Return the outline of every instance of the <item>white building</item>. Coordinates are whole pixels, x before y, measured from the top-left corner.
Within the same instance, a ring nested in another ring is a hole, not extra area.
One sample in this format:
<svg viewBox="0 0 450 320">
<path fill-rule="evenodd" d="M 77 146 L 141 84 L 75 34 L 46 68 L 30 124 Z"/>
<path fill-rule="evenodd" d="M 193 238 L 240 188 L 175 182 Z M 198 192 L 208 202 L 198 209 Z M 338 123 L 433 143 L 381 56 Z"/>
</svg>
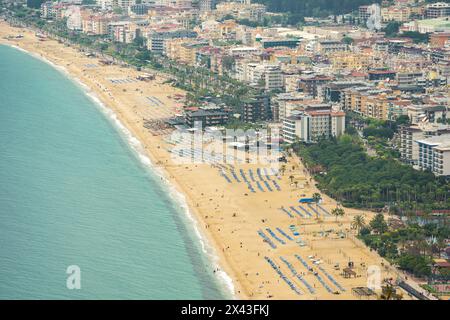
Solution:
<svg viewBox="0 0 450 320">
<path fill-rule="evenodd" d="M 115 0 L 113 3 L 114 6 L 116 6 L 115 2 L 117 3 L 117 7 L 119 7 L 125 11 L 123 12 L 128 12 L 128 8 L 131 6 L 136 4 L 136 0 Z"/>
<path fill-rule="evenodd" d="M 256 63 L 252 62 L 244 61 L 238 61 L 236 64 L 236 71 L 235 78 L 241 81 L 247 82 L 251 85 L 256 87 L 263 86 L 266 91 L 274 90 L 283 88 L 283 77 L 281 69 L 279 65 L 273 64 Z"/>
<path fill-rule="evenodd" d="M 113 4 L 113 0 L 96 0 L 96 4 L 102 8 L 104 10 L 111 8 L 112 8 Z"/>
<path fill-rule="evenodd" d="M 40 8 L 41 18 L 46 19 L 53 19 L 55 14 L 53 7 L 53 2 L 49 1 L 42 3 Z"/>
<path fill-rule="evenodd" d="M 269 66 L 264 68 L 264 74 L 265 90 L 269 91 L 281 89 L 283 86 L 283 78 L 281 70 L 282 69 L 278 66 Z"/>
<path fill-rule="evenodd" d="M 321 137 L 326 138 L 337 137 L 341 135 L 345 132 L 345 113 L 340 111 L 333 111 L 330 105 L 328 110 L 310 110 L 299 112 L 288 117 L 283 120 L 283 124 L 282 135 L 285 143 L 292 143 L 297 140 L 309 143 L 318 141 Z"/>
<path fill-rule="evenodd" d="M 209 12 L 213 10 L 215 8 L 216 4 L 216 0 L 199 0 L 199 8 L 201 12 Z"/>
<path fill-rule="evenodd" d="M 340 41 L 332 40 L 322 40 L 318 42 L 318 50 L 323 54 L 331 53 L 336 52 L 343 52 L 348 50 L 348 45 Z"/>
<path fill-rule="evenodd" d="M 419 140 L 423 140 L 435 136 L 439 136 L 443 134 L 450 134 L 450 126 L 442 124 L 428 123 L 419 123 L 401 127 L 399 131 L 400 135 L 400 147 L 401 159 L 408 164 L 417 165 L 419 160 L 419 144 L 416 142 Z"/>
<path fill-rule="evenodd" d="M 450 134 L 442 135 L 423 140 L 418 140 L 417 142 L 419 146 L 419 168 L 423 170 L 429 170 L 438 176 L 446 176 L 450 175 Z"/>
<path fill-rule="evenodd" d="M 450 16 L 450 5 L 449 3 L 441 2 L 436 2 L 438 3 L 433 3 L 428 5 L 426 9 L 426 17 L 429 18 L 438 18 L 443 17 Z"/>
<path fill-rule="evenodd" d="M 81 17 L 80 8 L 79 6 L 70 6 L 65 12 L 64 14 L 67 19 L 67 28 L 70 30 L 77 30 L 81 31 L 82 29 L 82 21 Z"/>
</svg>

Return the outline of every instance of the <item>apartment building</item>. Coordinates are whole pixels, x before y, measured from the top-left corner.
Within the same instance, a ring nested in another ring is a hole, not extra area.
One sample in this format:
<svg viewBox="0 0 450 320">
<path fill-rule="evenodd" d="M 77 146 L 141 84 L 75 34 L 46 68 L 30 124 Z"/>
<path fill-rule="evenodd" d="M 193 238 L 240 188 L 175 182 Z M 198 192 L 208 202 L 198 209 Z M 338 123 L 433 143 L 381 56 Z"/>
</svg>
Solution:
<svg viewBox="0 0 450 320">
<path fill-rule="evenodd" d="M 52 1 L 49 1 L 42 3 L 40 9 L 40 14 L 41 18 L 46 19 L 53 19 L 55 16 L 55 12 L 53 7 L 54 3 Z"/>
<path fill-rule="evenodd" d="M 280 89 L 283 87 L 283 75 L 280 66 L 277 64 L 272 64 L 253 62 L 248 61 L 244 60 L 238 60 L 236 64 L 235 76 L 238 80 L 242 81 L 247 82 L 251 85 L 257 87 L 262 87 L 268 91 Z"/>
<path fill-rule="evenodd" d="M 435 32 L 430 35 L 430 45 L 434 48 L 442 48 L 446 46 L 448 43 L 450 46 L 450 32 Z"/>
<path fill-rule="evenodd" d="M 348 45 L 340 41 L 332 40 L 322 40 L 318 42 L 318 51 L 322 54 L 327 54 L 337 52 L 344 52 L 348 50 Z"/>
<path fill-rule="evenodd" d="M 266 91 L 277 90 L 282 88 L 283 86 L 283 77 L 281 69 L 279 66 L 269 66 L 265 68 L 263 77 L 264 81 L 264 88 Z"/>
<path fill-rule="evenodd" d="M 428 5 L 426 8 L 426 17 L 429 18 L 438 18 L 450 16 L 450 5 L 449 3 L 441 2 L 436 2 L 438 3 L 433 3 Z"/>
<path fill-rule="evenodd" d="M 196 123 L 200 122 L 203 128 L 211 126 L 219 126 L 223 125 L 227 123 L 229 118 L 229 113 L 218 109 L 197 109 L 199 110 L 188 111 L 185 113 L 185 117 L 186 123 L 189 127 L 194 127 Z"/>
<path fill-rule="evenodd" d="M 339 81 L 334 81 L 329 83 L 325 85 L 322 91 L 323 93 L 323 99 L 327 102 L 333 103 L 342 104 L 343 94 L 343 90 L 347 89 L 359 87 L 370 87 L 374 88 L 373 84 L 359 80 L 343 80 Z"/>
<path fill-rule="evenodd" d="M 272 109 L 273 120 L 277 122 L 282 121 L 286 118 L 292 115 L 295 110 L 304 110 L 306 105 L 312 104 L 320 102 L 319 101 L 310 96 L 305 96 L 304 94 L 296 92 L 291 92 L 287 93 L 280 93 L 274 97 L 271 105 Z"/>
<path fill-rule="evenodd" d="M 244 102 L 242 115 L 241 119 L 246 122 L 253 123 L 260 121 L 271 120 L 272 118 L 270 103 L 270 98 L 266 95 L 260 95 L 252 98 Z"/>
<path fill-rule="evenodd" d="M 447 112 L 448 107 L 444 105 L 438 104 L 415 104 L 407 106 L 407 114 L 413 124 L 418 123 L 437 123 L 439 119 L 448 119 Z"/>
<path fill-rule="evenodd" d="M 421 71 L 403 71 L 405 72 L 400 72 L 396 74 L 398 85 L 402 86 L 405 85 L 413 85 L 417 84 L 418 79 L 423 77 L 423 72 Z"/>
<path fill-rule="evenodd" d="M 385 7 L 381 8 L 381 13 L 382 21 L 384 22 L 395 21 L 400 22 L 404 22 L 408 21 L 410 17 L 412 12 L 411 7 L 405 6 L 391 6 L 389 7 Z"/>
<path fill-rule="evenodd" d="M 214 8 L 215 10 L 216 4 L 216 0 L 199 0 L 199 8 L 201 12 L 211 12 Z"/>
<path fill-rule="evenodd" d="M 389 79 L 390 80 L 395 79 L 396 75 L 396 72 L 391 70 L 370 70 L 368 73 L 368 77 L 370 81 L 374 81 L 385 80 Z"/>
<path fill-rule="evenodd" d="M 108 24 L 108 32 L 111 39 L 116 42 L 128 43 L 132 43 L 133 37 L 130 31 L 131 25 L 131 21 L 115 21 L 117 22 L 112 22 Z"/>
<path fill-rule="evenodd" d="M 370 17 L 369 6 L 365 5 L 358 7 L 358 16 L 360 21 L 362 22 L 367 21 L 368 18 Z"/>
<path fill-rule="evenodd" d="M 298 47 L 301 41 L 300 39 L 292 38 L 270 38 L 272 39 L 268 39 L 260 40 L 261 45 L 264 49 L 273 48 L 287 47 L 288 48 L 294 49 Z"/>
<path fill-rule="evenodd" d="M 391 118 L 389 112 L 391 106 L 397 99 L 388 95 L 392 91 L 388 89 L 374 89 L 374 87 L 357 87 L 355 88 L 350 88 L 342 90 L 341 95 L 341 104 L 344 110 L 352 111 L 360 114 L 364 116 L 371 117 L 382 120 L 388 120 Z"/>
<path fill-rule="evenodd" d="M 316 142 L 321 138 L 337 137 L 341 135 L 345 132 L 345 113 L 341 111 L 333 111 L 331 105 L 322 105 L 320 106 L 310 107 L 304 111 L 297 112 L 283 120 L 282 135 L 284 142 L 289 143 L 293 143 L 297 140 L 308 143 Z"/>
<path fill-rule="evenodd" d="M 369 67 L 371 59 L 371 55 L 357 53 L 359 54 L 343 52 L 338 52 L 330 55 L 329 59 L 332 65 L 333 71 L 356 70 L 367 70 Z"/>
<path fill-rule="evenodd" d="M 161 54 L 165 54 L 166 48 L 166 41 L 171 39 L 188 38 L 196 38 L 197 36 L 196 32 L 184 29 L 180 29 L 175 27 L 170 27 L 168 28 L 165 27 L 152 30 L 147 34 L 147 46 L 148 50 Z"/>
<path fill-rule="evenodd" d="M 82 32 L 87 34 L 96 35 L 107 35 L 109 32 L 109 24 L 112 20 L 106 16 L 98 14 L 97 15 L 93 14 L 83 14 L 81 19 L 82 27 Z M 118 37 L 114 39 L 120 39 L 119 35 Z M 121 30 L 125 31 L 125 28 Z M 122 37 L 125 38 L 125 36 Z"/>
<path fill-rule="evenodd" d="M 318 97 L 319 90 L 318 89 L 319 87 L 324 85 L 333 80 L 333 78 L 328 76 L 322 75 L 307 75 L 305 76 L 301 76 L 299 80 L 299 87 L 300 91 L 304 92 L 304 94 L 316 98 Z"/>
<path fill-rule="evenodd" d="M 128 8 L 131 6 L 136 4 L 136 0 L 113 0 L 113 7 L 118 7 L 125 11 L 123 12 L 128 12 Z"/>
<path fill-rule="evenodd" d="M 402 126 L 399 130 L 400 146 L 401 160 L 409 164 L 417 165 L 419 160 L 419 146 L 417 142 L 419 140 L 427 139 L 434 136 L 438 136 L 446 134 L 450 134 L 450 126 L 441 124 L 424 123 L 415 124 Z"/>
<path fill-rule="evenodd" d="M 437 136 L 426 139 L 421 140 L 417 140 L 419 147 L 419 159 L 418 164 L 420 169 L 424 170 L 428 170 L 432 172 L 437 176 L 450 176 L 450 134 L 444 134 L 446 135 Z"/>
<path fill-rule="evenodd" d="M 165 55 L 171 59 L 193 66 L 199 62 L 198 54 L 200 49 L 201 49 L 208 45 L 208 41 L 198 41 L 194 39 L 177 38 L 175 39 L 170 39 L 166 40 L 165 45 Z M 208 64 L 201 64 L 208 67 Z"/>
</svg>

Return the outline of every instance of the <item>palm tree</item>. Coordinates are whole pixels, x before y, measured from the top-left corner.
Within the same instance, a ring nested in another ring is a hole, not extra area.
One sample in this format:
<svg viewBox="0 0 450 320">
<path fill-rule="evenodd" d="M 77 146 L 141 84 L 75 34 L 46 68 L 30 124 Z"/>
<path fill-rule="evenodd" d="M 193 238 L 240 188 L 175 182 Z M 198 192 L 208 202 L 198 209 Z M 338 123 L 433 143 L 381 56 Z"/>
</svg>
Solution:
<svg viewBox="0 0 450 320">
<path fill-rule="evenodd" d="M 322 199 L 321 195 L 319 194 L 321 193 L 314 193 L 312 196 L 314 203 L 315 201 L 316 207 L 316 212 L 317 210 L 316 215 L 318 219 L 318 204 Z"/>
<path fill-rule="evenodd" d="M 281 175 L 284 175 L 286 169 L 286 165 L 283 164 L 280 169 Z"/>
<path fill-rule="evenodd" d="M 352 223 L 351 224 L 352 228 L 353 228 L 357 231 L 358 235 L 360 231 L 366 225 L 364 216 L 360 215 L 356 215 L 353 219 Z"/>
<path fill-rule="evenodd" d="M 312 196 L 313 199 L 316 204 L 322 200 L 322 198 L 320 194 L 321 193 L 314 193 Z"/>
<path fill-rule="evenodd" d="M 345 215 L 345 211 L 341 208 L 337 208 L 339 207 L 332 209 L 331 214 L 335 216 L 336 218 L 336 222 L 339 216 L 343 216 Z"/>
<path fill-rule="evenodd" d="M 295 176 L 291 175 L 289 176 L 289 178 L 292 185 L 294 177 Z"/>
</svg>

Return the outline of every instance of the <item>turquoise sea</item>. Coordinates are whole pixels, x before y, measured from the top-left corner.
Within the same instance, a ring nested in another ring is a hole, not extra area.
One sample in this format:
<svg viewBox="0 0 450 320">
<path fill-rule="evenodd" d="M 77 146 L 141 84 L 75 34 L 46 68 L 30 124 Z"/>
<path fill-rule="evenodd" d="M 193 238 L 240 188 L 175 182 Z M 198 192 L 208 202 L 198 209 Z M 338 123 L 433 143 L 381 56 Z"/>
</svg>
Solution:
<svg viewBox="0 0 450 320">
<path fill-rule="evenodd" d="M 214 262 L 205 251 L 204 244 L 196 234 L 194 225 L 176 197 L 175 191 L 165 184 L 153 169 L 142 162 L 138 153 L 129 142 L 130 138 L 117 126 L 108 114 L 85 93 L 82 87 L 48 64 L 17 49 L 0 45 L 0 299 L 211 299 L 230 298 L 226 284 L 213 274 Z M 69 290 L 66 286 L 66 268 L 73 264 L 81 269 L 81 289 Z"/>
</svg>

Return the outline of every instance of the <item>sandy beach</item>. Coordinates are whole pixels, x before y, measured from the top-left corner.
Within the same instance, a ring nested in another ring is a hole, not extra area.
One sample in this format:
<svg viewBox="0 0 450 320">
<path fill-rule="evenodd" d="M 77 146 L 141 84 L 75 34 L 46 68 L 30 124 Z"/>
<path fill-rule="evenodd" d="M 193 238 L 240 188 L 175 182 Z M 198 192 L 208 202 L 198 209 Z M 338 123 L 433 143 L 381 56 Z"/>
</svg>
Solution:
<svg viewBox="0 0 450 320">
<path fill-rule="evenodd" d="M 345 216 L 338 219 L 325 213 L 330 211 L 338 205 L 334 200 L 322 194 L 323 200 L 321 204 L 325 211 L 313 205 L 304 205 L 305 211 L 299 208 L 298 199 L 319 192 L 298 158 L 290 157 L 283 175 L 266 177 L 263 165 L 242 163 L 220 167 L 209 164 L 181 164 L 174 160 L 170 152 L 172 145 L 166 140 L 172 129 L 161 126 L 163 120 L 182 112 L 182 101 L 178 98 L 187 94 L 183 91 L 164 83 L 167 79 L 160 75 L 148 82 L 135 79 L 142 73 L 131 68 L 114 65 L 103 65 L 99 58 L 86 56 L 83 52 L 50 39 L 39 41 L 33 31 L 9 27 L 5 22 L 0 22 L 0 43 L 16 46 L 38 55 L 67 70 L 70 75 L 89 87 L 102 102 L 114 111 L 119 119 L 142 144 L 154 165 L 162 169 L 170 183 L 186 196 L 186 200 L 208 242 L 214 247 L 219 260 L 220 270 L 211 268 L 211 272 L 225 272 L 232 278 L 236 297 L 244 299 L 358 299 L 351 288 L 367 286 L 367 271 L 370 266 L 379 266 L 382 278 L 396 278 L 399 273 L 389 263 L 367 248 L 357 239 L 350 225 L 355 215 L 364 215 L 367 222 L 375 213 L 345 208 Z M 342 273 L 349 262 L 353 262 L 355 275 L 345 278 Z M 241 169 L 254 187 L 255 192 L 250 192 L 240 173 Z M 288 281 L 284 281 L 271 265 L 271 260 Z M 21 39 L 5 39 L 8 35 L 23 34 Z M 270 238 L 272 246 L 259 235 L 258 230 Z M 257 169 L 263 171 L 263 179 L 259 179 Z M 250 178 L 250 171 L 254 173 L 255 180 Z M 259 190 L 257 180 L 265 191 Z M 271 186 L 272 191 L 268 190 L 266 182 Z M 233 169 L 238 179 L 233 177 Z"/>
</svg>

